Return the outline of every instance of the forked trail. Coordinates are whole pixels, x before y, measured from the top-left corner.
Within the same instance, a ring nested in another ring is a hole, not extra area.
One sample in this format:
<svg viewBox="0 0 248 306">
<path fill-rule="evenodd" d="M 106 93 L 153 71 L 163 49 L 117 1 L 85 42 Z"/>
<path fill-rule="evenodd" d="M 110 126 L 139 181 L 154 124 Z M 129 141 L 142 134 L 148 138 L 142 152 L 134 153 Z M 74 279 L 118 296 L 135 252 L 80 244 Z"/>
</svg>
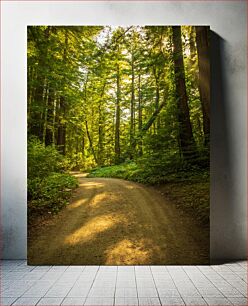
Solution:
<svg viewBox="0 0 248 306">
<path fill-rule="evenodd" d="M 76 264 L 80 265 L 89 264 L 99 265 L 104 264 L 108 265 L 161 264 L 187 264 L 208 263 L 208 257 L 209 247 L 208 236 L 190 216 L 186 215 L 180 211 L 154 188 L 123 180 L 108 178 L 87 178 L 82 174 L 77 174 L 80 185 L 73 194 L 70 204 L 56 216 L 32 234 L 29 240 L 28 251 L 28 264 Z"/>
</svg>

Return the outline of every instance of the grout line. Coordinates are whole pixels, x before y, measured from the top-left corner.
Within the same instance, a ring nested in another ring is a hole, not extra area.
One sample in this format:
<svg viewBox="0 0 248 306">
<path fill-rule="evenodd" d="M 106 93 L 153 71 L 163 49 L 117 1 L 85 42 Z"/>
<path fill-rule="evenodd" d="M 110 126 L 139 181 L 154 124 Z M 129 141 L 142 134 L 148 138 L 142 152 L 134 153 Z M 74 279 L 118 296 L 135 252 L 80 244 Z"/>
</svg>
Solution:
<svg viewBox="0 0 248 306">
<path fill-rule="evenodd" d="M 175 287 L 179 293 L 180 296 L 184 304 L 185 305 L 186 305 L 182 296 L 177 286 L 176 285 L 176 284 L 171 274 L 169 269 L 167 269 L 170 276 L 175 286 Z"/>
<path fill-rule="evenodd" d="M 62 304 L 66 297 L 67 299 L 68 295 L 77 281 L 80 277 L 80 276 L 83 272 L 85 268 L 85 265 L 84 267 L 81 272 L 80 270 L 80 273 L 79 273 L 77 278 L 75 280 L 72 286 L 63 299 L 61 303 Z M 68 267 L 65 271 L 70 267 L 68 265 Z"/>
<path fill-rule="evenodd" d="M 202 273 L 198 266 L 196 266 L 199 271 L 204 275 L 204 277 L 208 279 L 212 285 L 213 286 L 215 287 L 217 291 L 221 293 L 222 296 L 226 298 L 224 295 L 218 288 L 211 280 L 208 276 Z M 215 271 L 214 271 L 215 273 L 217 272 Z"/>
<path fill-rule="evenodd" d="M 229 280 L 225 279 L 221 274 L 222 273 L 216 272 L 221 278 L 225 280 L 226 283 L 230 285 L 233 289 L 235 289 L 241 293 L 242 295 L 242 296 L 246 297 L 240 290 L 239 288 L 235 287 L 231 284 Z M 247 285 L 244 280 L 240 278 L 240 280 L 242 280 L 246 285 L 247 288 Z"/>
<path fill-rule="evenodd" d="M 100 266 L 98 266 L 98 268 L 96 272 L 95 271 L 95 276 L 93 280 L 89 290 L 87 294 L 86 295 L 86 296 L 84 303 L 85 306 L 86 301 L 93 286 L 96 279 L 98 273 L 100 269 Z"/>
<path fill-rule="evenodd" d="M 135 280 L 136 292 L 138 304 L 139 306 L 139 302 L 138 289 L 137 282 L 136 271 L 135 267 L 137 266 L 134 266 L 134 274 Z"/>
<path fill-rule="evenodd" d="M 114 296 L 113 305 L 115 305 L 115 300 L 117 285 L 117 280 L 119 269 L 118 265 L 117 268 L 115 280 L 115 285 Z"/>
<path fill-rule="evenodd" d="M 155 281 L 152 269 L 151 270 L 151 266 L 150 265 L 150 269 L 152 277 L 155 287 L 158 297 L 158 299 L 160 303 L 161 306 L 162 304 L 159 294 L 156 283 L 155 282 Z"/>
<path fill-rule="evenodd" d="M 200 295 L 202 299 L 203 298 L 204 299 L 201 293 L 198 289 L 195 284 L 192 280 L 190 276 L 184 268 L 182 267 L 183 270 L 188 277 L 191 282 L 192 283 L 194 287 Z M 203 276 L 204 276 L 203 272 L 201 271 L 200 271 Z"/>
</svg>

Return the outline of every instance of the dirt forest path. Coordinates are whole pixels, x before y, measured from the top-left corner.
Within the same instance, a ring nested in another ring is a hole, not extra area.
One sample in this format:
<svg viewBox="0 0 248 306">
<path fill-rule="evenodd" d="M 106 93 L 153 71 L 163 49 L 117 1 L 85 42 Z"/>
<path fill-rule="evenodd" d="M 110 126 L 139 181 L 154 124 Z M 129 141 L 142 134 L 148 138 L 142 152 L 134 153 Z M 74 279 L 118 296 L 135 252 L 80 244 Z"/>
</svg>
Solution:
<svg viewBox="0 0 248 306">
<path fill-rule="evenodd" d="M 105 178 L 87 178 L 82 174 L 77 174 L 80 186 L 74 192 L 69 205 L 47 223 L 35 231 L 35 236 L 30 237 L 28 245 L 28 264 L 75 264 L 82 265 L 86 264 L 101 265 L 130 265 L 139 264 L 143 265 L 154 264 L 196 264 L 208 263 L 209 242 L 206 232 L 202 230 L 192 217 L 181 212 L 158 191 L 151 187 L 119 179 Z"/>
</svg>

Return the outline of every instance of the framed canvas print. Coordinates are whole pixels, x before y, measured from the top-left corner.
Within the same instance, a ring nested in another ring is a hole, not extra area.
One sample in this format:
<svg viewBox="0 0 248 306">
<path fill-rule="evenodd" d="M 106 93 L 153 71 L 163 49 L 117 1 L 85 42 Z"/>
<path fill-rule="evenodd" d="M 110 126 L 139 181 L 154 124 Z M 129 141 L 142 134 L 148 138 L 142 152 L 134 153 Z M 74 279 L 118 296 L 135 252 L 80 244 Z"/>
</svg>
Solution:
<svg viewBox="0 0 248 306">
<path fill-rule="evenodd" d="M 210 30 L 209 26 L 131 26 L 27 26 L 27 41 L 28 85 L 27 89 L 28 167 L 28 264 L 35 265 L 165 265 L 209 264 L 209 233 L 210 85 Z"/>
</svg>

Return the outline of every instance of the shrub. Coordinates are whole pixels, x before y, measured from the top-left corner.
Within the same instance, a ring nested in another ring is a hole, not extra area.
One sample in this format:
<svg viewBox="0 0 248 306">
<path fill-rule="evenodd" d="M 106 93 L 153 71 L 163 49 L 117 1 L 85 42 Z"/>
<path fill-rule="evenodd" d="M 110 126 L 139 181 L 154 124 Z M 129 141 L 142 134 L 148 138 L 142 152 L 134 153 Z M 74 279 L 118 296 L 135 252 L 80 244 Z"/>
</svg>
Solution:
<svg viewBox="0 0 248 306">
<path fill-rule="evenodd" d="M 72 191 L 78 184 L 77 179 L 69 174 L 65 173 L 65 158 L 58 152 L 54 146 L 45 146 L 36 138 L 31 138 L 28 142 L 28 213 L 31 220 L 37 215 L 35 214 L 54 213 L 58 212 L 67 203 Z"/>
<path fill-rule="evenodd" d="M 38 209 L 41 213 L 44 210 L 48 212 L 55 213 L 59 211 L 63 207 L 66 205 L 67 201 L 71 194 L 72 189 L 74 189 L 78 185 L 76 178 L 75 178 L 68 174 L 60 173 L 52 173 L 42 180 L 38 179 L 33 180 L 29 180 L 29 185 L 30 199 L 29 207 L 31 212 Z"/>
<path fill-rule="evenodd" d="M 33 137 L 28 141 L 28 178 L 30 179 L 39 178 L 43 178 L 53 172 L 60 172 L 64 171 L 64 160 L 62 155 L 58 152 L 54 146 L 46 146 L 40 142 L 37 138 Z"/>
</svg>

